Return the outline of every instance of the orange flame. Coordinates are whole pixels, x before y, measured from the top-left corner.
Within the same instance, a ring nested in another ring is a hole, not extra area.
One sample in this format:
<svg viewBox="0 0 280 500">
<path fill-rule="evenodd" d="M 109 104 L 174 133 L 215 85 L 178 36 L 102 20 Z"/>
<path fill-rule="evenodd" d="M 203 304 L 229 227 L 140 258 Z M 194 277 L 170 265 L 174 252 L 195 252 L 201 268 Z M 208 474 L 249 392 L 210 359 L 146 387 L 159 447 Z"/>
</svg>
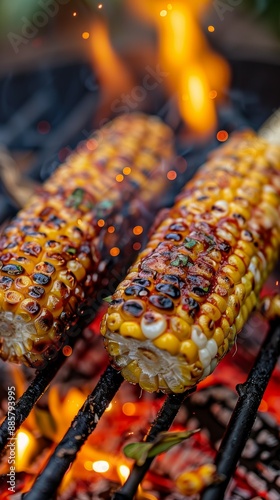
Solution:
<svg viewBox="0 0 280 500">
<path fill-rule="evenodd" d="M 216 95 L 225 90 L 229 82 L 229 69 L 227 63 L 210 49 L 206 39 L 200 28 L 198 17 L 210 1 L 204 0 L 198 2 L 194 0 L 177 0 L 173 3 L 166 4 L 159 0 L 151 2 L 147 0 L 127 0 L 129 7 L 145 18 L 153 22 L 157 28 L 159 40 L 159 58 L 162 69 L 169 74 L 166 82 L 170 92 L 177 94 L 179 107 L 182 117 L 195 132 L 202 133 L 215 129 L 216 120 L 215 104 L 210 92 L 216 91 Z"/>
<path fill-rule="evenodd" d="M 91 53 L 95 70 L 99 80 L 101 88 L 102 98 L 103 114 L 107 112 L 107 108 L 111 105 L 115 98 L 124 92 L 129 92 L 133 86 L 134 82 L 130 72 L 114 49 L 111 43 L 108 28 L 105 22 L 100 19 L 94 22 L 92 27 L 91 46 Z"/>
</svg>

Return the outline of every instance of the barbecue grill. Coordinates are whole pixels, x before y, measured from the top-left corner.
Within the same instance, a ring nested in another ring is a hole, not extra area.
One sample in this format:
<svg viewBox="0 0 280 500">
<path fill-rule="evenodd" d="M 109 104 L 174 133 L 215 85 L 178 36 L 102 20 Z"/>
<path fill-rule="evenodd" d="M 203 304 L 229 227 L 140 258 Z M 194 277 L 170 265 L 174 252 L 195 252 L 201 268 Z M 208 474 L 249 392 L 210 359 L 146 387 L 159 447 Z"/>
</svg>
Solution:
<svg viewBox="0 0 280 500">
<path fill-rule="evenodd" d="M 32 168 L 26 172 L 28 179 L 38 182 L 46 179 L 77 143 L 89 136 L 91 128 L 91 117 L 98 99 L 98 86 L 89 66 L 85 63 L 55 68 L 48 67 L 32 73 L 1 79 L 0 92 L 6 96 L 2 101 L 3 110 L 0 130 L 1 142 L 12 151 L 16 149 L 35 149 L 36 153 Z M 202 495 L 203 500 L 218 500 L 223 498 L 256 418 L 258 408 L 275 366 L 280 352 L 280 328 L 277 322 L 272 324 L 269 331 L 245 383 L 237 385 L 238 399 L 216 458 L 217 472 L 224 478 L 219 483 L 209 487 Z M 55 498 L 57 489 L 66 472 L 90 434 L 94 431 L 105 410 L 115 396 L 123 381 L 121 374 L 109 365 L 88 397 L 63 438 L 50 457 L 46 466 L 36 480 L 30 491 L 21 496 L 26 500 Z M 280 103 L 276 92 L 269 94 L 260 81 L 265 69 L 266 73 L 265 81 L 279 81 L 280 67 L 266 64 L 232 61 L 233 73 L 232 89 L 228 95 L 227 103 L 219 108 L 219 129 L 230 132 L 250 126 L 257 129 L 260 125 Z M 25 392 L 15 404 L 15 415 L 16 429 L 20 427 L 65 362 L 65 355 L 62 351 L 57 358 L 37 373 Z M 189 397 L 196 389 L 191 389 L 182 394 L 167 396 L 145 438 L 147 442 L 153 441 L 159 433 L 168 430 L 181 406 L 187 404 Z M 180 141 L 180 122 L 175 131 L 178 137 L 176 154 L 187 161 L 188 167 L 183 176 L 184 183 L 191 177 L 211 149 L 217 145 L 217 139 L 208 140 L 198 147 L 187 141 Z M 123 486 L 112 494 L 114 500 L 132 499 L 154 459 L 148 458 L 142 466 L 134 465 L 131 474 Z M 1 222 L 6 220 L 16 212 L 17 207 L 11 186 L 1 185 Z M 156 108 L 149 110 L 168 121 L 172 108 L 172 100 L 156 104 Z M 8 422 L 6 418 L 0 428 L 0 444 L 2 451 L 9 441 Z M 71 81 L 71 91 L 56 112 L 64 90 L 64 79 Z M 170 204 L 179 187 L 175 182 L 164 202 Z M 95 315 L 96 311 L 91 315 L 91 310 L 85 321 L 82 315 L 79 321 L 80 331 Z M 21 101 L 9 106 L 9 92 L 19 94 Z M 50 133 L 44 134 L 50 122 L 55 124 Z M 68 343 L 75 351 L 75 338 L 71 338 Z M 116 276 L 116 283 L 124 273 L 123 268 Z M 253 75 L 250 84 L 243 74 Z"/>
</svg>

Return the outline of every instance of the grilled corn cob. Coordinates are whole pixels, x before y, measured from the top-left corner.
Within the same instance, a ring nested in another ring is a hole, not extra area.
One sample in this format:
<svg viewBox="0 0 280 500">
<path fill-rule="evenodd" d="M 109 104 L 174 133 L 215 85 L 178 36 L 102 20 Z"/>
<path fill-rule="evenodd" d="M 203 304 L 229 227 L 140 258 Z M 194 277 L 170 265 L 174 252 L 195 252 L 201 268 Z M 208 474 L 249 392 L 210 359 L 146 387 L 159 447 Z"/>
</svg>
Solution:
<svg viewBox="0 0 280 500">
<path fill-rule="evenodd" d="M 64 340 L 65 332 L 77 319 L 77 309 L 93 291 L 98 274 L 104 266 L 104 253 L 110 253 L 110 248 L 104 248 L 104 242 L 110 245 L 110 239 L 102 227 L 106 218 L 119 217 L 118 212 L 126 201 L 130 204 L 132 198 L 138 197 L 148 210 L 149 202 L 154 196 L 155 186 L 162 182 L 164 167 L 172 155 L 172 131 L 156 118 L 139 115 L 128 115 L 116 119 L 100 131 L 97 138 L 90 139 L 84 148 L 71 156 L 69 160 L 56 171 L 39 192 L 33 196 L 29 203 L 4 230 L 0 238 L 0 354 L 2 358 L 34 366 L 39 366 L 56 354 Z M 118 250 L 110 254 L 117 256 Z M 100 256 L 100 247 L 104 252 Z M 116 239 L 116 233 L 111 237 Z"/>
<path fill-rule="evenodd" d="M 277 261 L 280 239 L 280 149 L 270 145 L 253 133 L 247 132 L 235 136 L 208 161 L 185 187 L 166 217 L 153 234 L 145 250 L 141 252 L 125 280 L 118 286 L 101 326 L 101 331 L 105 338 L 105 344 L 115 366 L 121 369 L 123 376 L 132 383 L 139 383 L 142 388 L 148 391 L 181 392 L 197 383 L 211 373 L 222 358 L 230 349 L 256 303 L 263 283 Z"/>
</svg>

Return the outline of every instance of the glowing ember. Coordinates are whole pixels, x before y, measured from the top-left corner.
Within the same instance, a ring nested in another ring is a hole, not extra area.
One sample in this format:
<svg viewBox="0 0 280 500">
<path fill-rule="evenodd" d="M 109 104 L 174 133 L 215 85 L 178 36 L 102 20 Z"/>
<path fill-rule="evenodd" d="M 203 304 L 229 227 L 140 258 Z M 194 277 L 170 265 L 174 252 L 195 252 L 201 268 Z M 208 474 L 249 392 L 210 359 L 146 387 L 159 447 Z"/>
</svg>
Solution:
<svg viewBox="0 0 280 500">
<path fill-rule="evenodd" d="M 134 235 L 138 235 L 142 234 L 143 230 L 143 227 L 141 226 L 135 226 L 133 229 L 133 233 Z"/>
<path fill-rule="evenodd" d="M 131 168 L 129 167 L 124 167 L 123 170 L 123 174 L 125 175 L 129 175 L 131 172 Z"/>
<path fill-rule="evenodd" d="M 72 346 L 67 345 L 65 347 L 64 345 L 62 352 L 63 350 L 63 354 L 67 357 L 71 356 L 73 351 L 71 347 Z"/>
<path fill-rule="evenodd" d="M 107 412 L 111 411 L 113 407 L 112 402 L 111 402 L 106 409 L 105 412 Z"/>
<path fill-rule="evenodd" d="M 99 227 L 104 227 L 105 223 L 106 222 L 102 219 L 99 219 L 97 223 Z"/>
<path fill-rule="evenodd" d="M 113 226 L 109 226 L 107 230 L 109 234 L 110 233 L 111 234 L 115 232 L 115 227 Z"/>
<path fill-rule="evenodd" d="M 135 251 L 139 251 L 140 250 L 142 245 L 141 244 L 140 242 L 136 242 L 133 244 L 133 248 Z"/>
<path fill-rule="evenodd" d="M 110 467 L 110 465 L 107 461 L 99 460 L 101 461 L 97 461 L 92 464 L 92 469 L 96 472 L 100 473 L 104 473 L 108 471 Z"/>
<path fill-rule="evenodd" d="M 136 405 L 133 403 L 127 402 L 122 406 L 122 410 L 125 415 L 130 416 L 134 415 L 136 412 Z"/>
<path fill-rule="evenodd" d="M 215 27 L 211 25 L 208 26 L 208 31 L 210 32 L 214 32 L 215 31 Z"/>
<path fill-rule="evenodd" d="M 112 249 L 111 247 L 110 254 L 110 255 L 114 257 L 119 255 L 120 251 L 121 250 L 117 247 L 113 247 Z"/>
<path fill-rule="evenodd" d="M 174 181 L 177 177 L 177 175 L 176 171 L 172 170 L 170 170 L 167 174 L 167 178 L 172 181 L 173 179 Z"/>
<path fill-rule="evenodd" d="M 225 142 L 228 138 L 228 132 L 224 130 L 220 130 L 217 134 L 217 139 L 221 142 Z"/>
<path fill-rule="evenodd" d="M 215 99 L 217 96 L 217 91 L 215 90 L 213 90 L 209 92 L 209 95 L 210 99 Z"/>
<path fill-rule="evenodd" d="M 122 174 L 118 174 L 116 177 L 116 181 L 118 182 L 122 182 L 124 180 L 124 176 Z"/>
<path fill-rule="evenodd" d="M 121 483 L 124 483 L 128 477 L 130 473 L 130 470 L 128 466 L 123 464 L 118 467 L 118 472 L 120 477 Z"/>
<path fill-rule="evenodd" d="M 83 32 L 82 34 L 82 38 L 86 40 L 90 37 L 90 36 L 89 32 Z"/>
</svg>

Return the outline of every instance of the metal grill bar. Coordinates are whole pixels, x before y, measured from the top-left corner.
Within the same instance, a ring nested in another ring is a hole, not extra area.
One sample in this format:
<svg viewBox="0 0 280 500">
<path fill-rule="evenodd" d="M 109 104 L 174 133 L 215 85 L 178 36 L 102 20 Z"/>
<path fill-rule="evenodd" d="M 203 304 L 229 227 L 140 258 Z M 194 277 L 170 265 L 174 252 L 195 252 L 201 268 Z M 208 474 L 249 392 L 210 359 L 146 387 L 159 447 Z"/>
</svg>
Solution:
<svg viewBox="0 0 280 500">
<path fill-rule="evenodd" d="M 237 464 L 250 433 L 255 420 L 260 403 L 280 353 L 280 326 L 278 321 L 271 325 L 270 331 L 263 345 L 245 384 L 240 384 L 236 387 L 239 397 L 226 431 L 216 458 L 217 473 L 225 476 L 225 480 L 219 484 L 208 487 L 202 497 L 202 500 L 222 500 L 228 484 L 235 470 Z"/>
<path fill-rule="evenodd" d="M 181 394 L 172 394 L 167 397 L 164 403 L 144 440 L 147 442 L 152 442 L 160 432 L 168 431 L 182 404 L 187 397 L 197 389 L 194 387 Z M 154 459 L 155 458 L 147 458 L 145 462 L 141 467 L 135 464 L 128 479 L 119 491 L 116 492 L 112 500 L 131 500 L 135 495 L 140 484 Z"/>
<path fill-rule="evenodd" d="M 72 423 L 70 428 L 56 448 L 48 463 L 43 471 L 38 477 L 30 491 L 23 496 L 24 500 L 49 500 L 55 492 L 68 468 L 75 459 L 78 452 L 88 437 L 93 431 L 102 415 L 110 402 L 118 390 L 123 380 L 122 375 L 109 365 L 92 392 L 88 397 Z"/>
</svg>

